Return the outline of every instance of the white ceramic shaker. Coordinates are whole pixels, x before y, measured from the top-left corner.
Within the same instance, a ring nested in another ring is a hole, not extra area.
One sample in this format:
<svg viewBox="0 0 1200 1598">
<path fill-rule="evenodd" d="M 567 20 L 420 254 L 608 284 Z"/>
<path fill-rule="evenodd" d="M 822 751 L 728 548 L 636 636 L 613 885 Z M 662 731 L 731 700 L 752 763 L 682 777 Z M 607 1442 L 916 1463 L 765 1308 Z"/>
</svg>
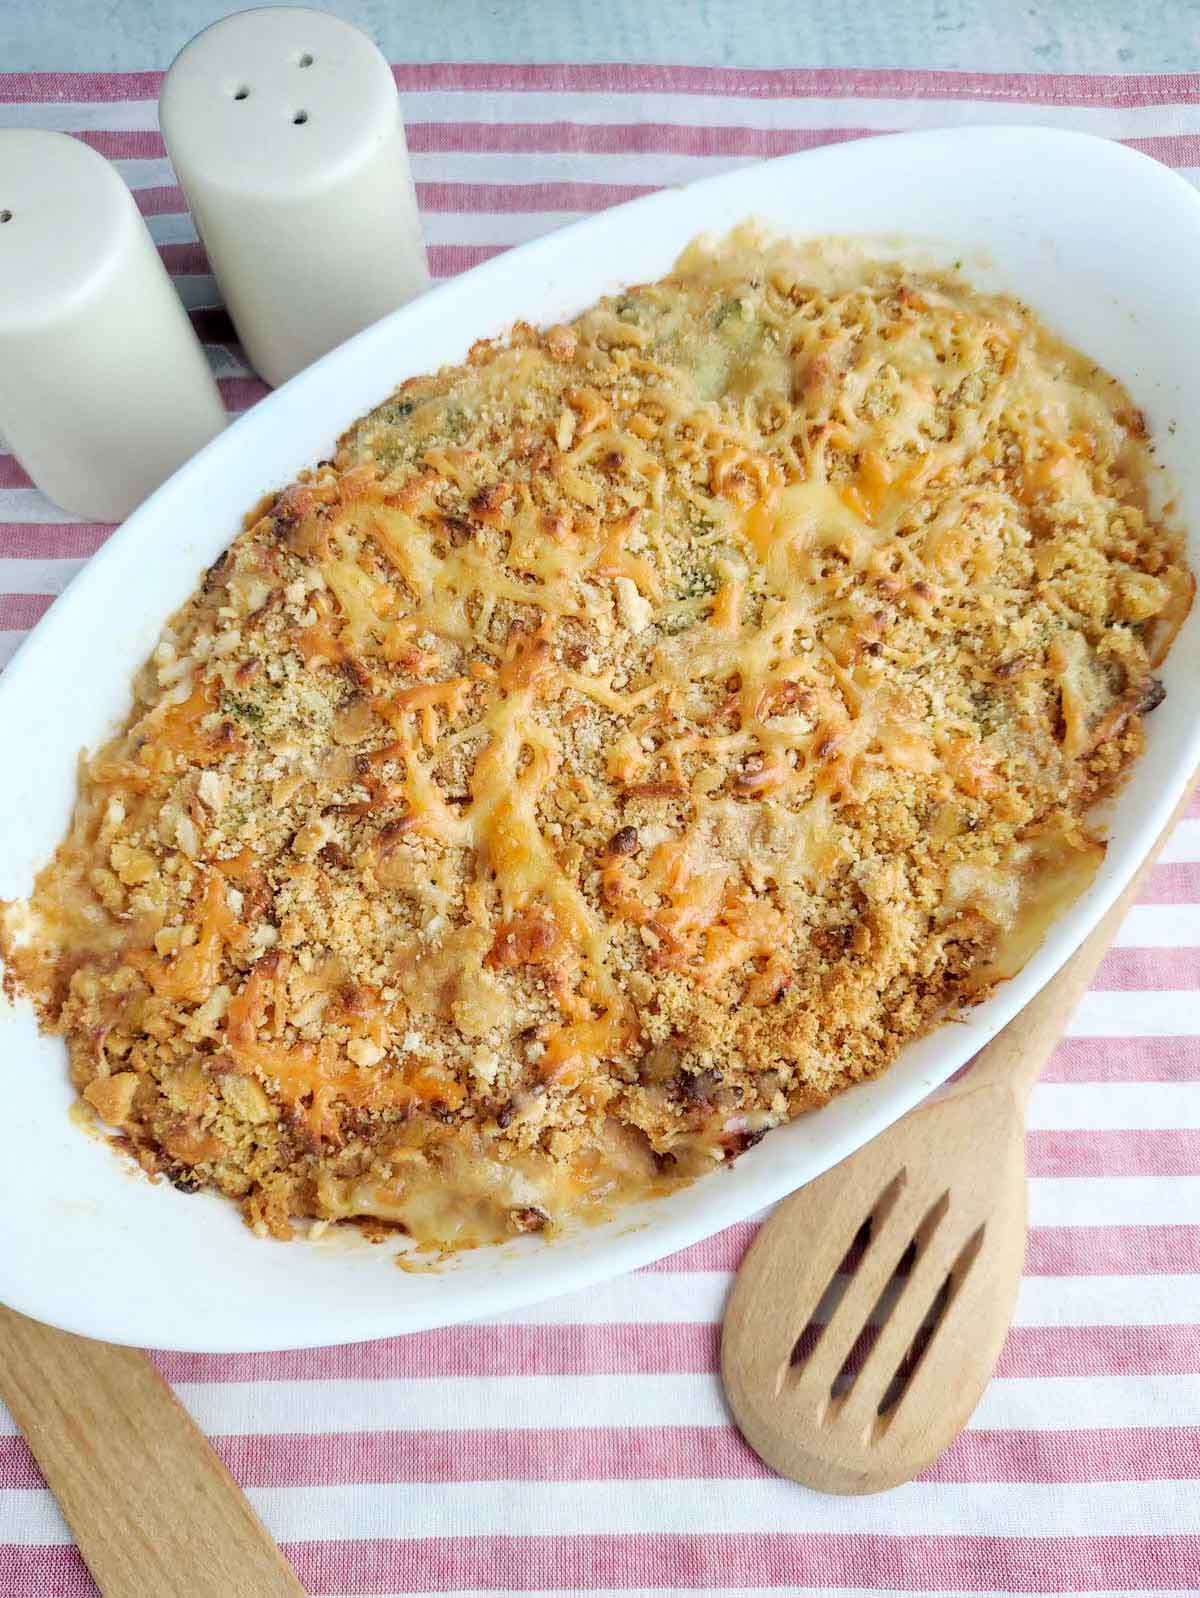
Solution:
<svg viewBox="0 0 1200 1598">
<path fill-rule="evenodd" d="M 204 30 L 183 49 L 167 74 L 159 103 L 162 135 L 241 342 L 255 370 L 276 386 L 350 336 L 425 289 L 428 275 L 398 96 L 389 66 L 373 42 L 335 16 L 306 8 L 272 7 L 233 15 Z"/>
<path fill-rule="evenodd" d="M 4 129 L 0 134 L 0 432 L 37 486 L 64 510 L 96 521 L 119 521 L 224 426 L 225 411 L 203 351 L 127 187 L 113 166 L 83 143 L 59 133 Z"/>
</svg>

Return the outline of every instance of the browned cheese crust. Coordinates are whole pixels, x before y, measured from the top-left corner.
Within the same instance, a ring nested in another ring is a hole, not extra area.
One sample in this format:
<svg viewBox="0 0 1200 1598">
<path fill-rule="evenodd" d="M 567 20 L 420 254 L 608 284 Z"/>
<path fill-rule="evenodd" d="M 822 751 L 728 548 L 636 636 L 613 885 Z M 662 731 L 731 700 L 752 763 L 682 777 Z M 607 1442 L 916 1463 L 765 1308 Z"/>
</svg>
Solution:
<svg viewBox="0 0 1200 1598">
<path fill-rule="evenodd" d="M 444 1248 L 506 1236 L 686 1180 L 893 1060 L 901 1046 L 1020 966 L 1053 914 L 1087 884 L 1103 851 L 1084 815 L 1127 771 L 1159 693 L 1154 673 L 1192 602 L 1181 537 L 1153 507 L 1146 427 L 1122 388 L 1011 300 L 975 294 L 958 276 L 871 260 L 847 246 L 768 243 L 741 233 L 718 249 L 693 247 L 672 277 L 605 301 L 572 323 L 477 345 L 464 365 L 412 380 L 344 436 L 336 455 L 263 506 L 161 635 L 121 732 L 84 763 L 73 827 L 25 907 L 8 912 L 8 980 L 33 996 L 45 1027 L 66 1037 L 77 1090 L 148 1171 L 233 1196 L 257 1229 L 286 1237 L 298 1219 L 375 1218 Z"/>
</svg>

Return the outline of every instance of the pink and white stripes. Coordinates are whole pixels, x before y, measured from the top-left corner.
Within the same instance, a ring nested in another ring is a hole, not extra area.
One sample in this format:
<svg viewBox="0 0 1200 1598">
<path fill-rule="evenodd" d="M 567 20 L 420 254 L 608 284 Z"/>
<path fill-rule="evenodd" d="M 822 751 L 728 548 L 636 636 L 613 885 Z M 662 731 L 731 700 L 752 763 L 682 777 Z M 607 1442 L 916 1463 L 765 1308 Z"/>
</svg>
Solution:
<svg viewBox="0 0 1200 1598">
<path fill-rule="evenodd" d="M 499 1321 L 371 1344 L 279 1355 L 156 1356 L 243 1485 L 314 1595 L 537 1594 L 929 1593 L 1195 1593 L 1200 1583 L 1200 806 L 1192 806 L 1034 1095 L 1029 1142 L 1032 1238 L 1015 1324 L 993 1383 L 969 1430 L 922 1480 L 876 1500 L 823 1500 L 767 1474 L 725 1420 L 716 1373 L 722 1297 L 754 1227 L 743 1225 L 616 1283 Z M 765 156 L 888 130 L 979 122 L 1044 122 L 1120 138 L 1200 182 L 1200 76 L 1108 77 L 483 64 L 397 67 L 434 271 L 444 276 L 587 211 Z M 0 124 L 71 131 L 120 164 L 206 344 L 231 411 L 246 408 L 263 393 L 237 348 L 156 130 L 157 74 L 0 74 Z M 71 520 L 44 502 L 0 445 L 0 651 L 7 656 L 110 529 Z M 95 1590 L 12 1422 L 0 1411 L 0 1598 L 93 1598 Z"/>
</svg>

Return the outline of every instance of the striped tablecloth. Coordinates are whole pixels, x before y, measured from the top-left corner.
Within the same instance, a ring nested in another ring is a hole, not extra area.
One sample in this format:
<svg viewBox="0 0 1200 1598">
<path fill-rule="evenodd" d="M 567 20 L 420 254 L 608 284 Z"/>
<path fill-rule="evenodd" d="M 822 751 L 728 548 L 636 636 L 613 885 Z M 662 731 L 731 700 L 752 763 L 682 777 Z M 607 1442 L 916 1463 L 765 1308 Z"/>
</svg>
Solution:
<svg viewBox="0 0 1200 1598">
<path fill-rule="evenodd" d="M 490 1323 L 370 1344 L 267 1356 L 156 1356 L 315 1595 L 701 1593 L 1196 1593 L 1200 1572 L 1200 808 L 1182 823 L 1033 1099 L 1029 1151 L 1033 1231 L 1016 1321 L 994 1380 L 968 1430 L 923 1479 L 877 1499 L 825 1499 L 768 1474 L 726 1420 L 716 1370 L 719 1316 L 729 1279 L 754 1228 L 741 1227 L 613 1284 Z M 589 210 L 750 160 L 878 131 L 982 122 L 1043 122 L 1119 138 L 1200 179 L 1200 76 L 1087 78 L 936 73 L 447 65 L 398 69 L 433 268 L 442 277 Z M 231 411 L 250 406 L 262 391 L 235 347 L 156 128 L 157 75 L 0 75 L 0 124 L 68 130 L 116 161 L 133 189 L 209 350 Z M 0 445 L 0 639 L 8 653 L 110 529 L 70 520 L 40 497 Z M 0 1598 L 82 1598 L 96 1592 L 12 1422 L 0 1411 Z"/>
</svg>

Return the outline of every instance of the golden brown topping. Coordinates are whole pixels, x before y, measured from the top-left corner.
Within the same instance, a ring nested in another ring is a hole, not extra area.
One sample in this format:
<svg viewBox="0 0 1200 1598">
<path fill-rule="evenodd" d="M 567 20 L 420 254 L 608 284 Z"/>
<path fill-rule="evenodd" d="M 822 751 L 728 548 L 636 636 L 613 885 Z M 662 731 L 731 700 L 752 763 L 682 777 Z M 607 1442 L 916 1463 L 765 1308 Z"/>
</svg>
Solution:
<svg viewBox="0 0 1200 1598">
<path fill-rule="evenodd" d="M 231 1194 L 259 1231 L 286 1237 L 295 1218 L 373 1216 L 445 1247 L 539 1229 L 566 1215 L 685 1180 L 890 1062 L 904 1043 L 1017 968 L 1102 857 L 1084 817 L 1128 770 L 1162 690 L 1155 674 L 1193 599 L 1180 533 L 1149 509 L 1158 499 L 1144 419 L 1119 386 L 1008 300 L 974 294 L 958 277 L 878 262 L 838 244 L 803 247 L 736 236 L 719 250 L 693 249 L 670 278 L 606 300 L 571 325 L 476 344 L 465 365 L 411 380 L 346 434 L 336 454 L 261 507 L 169 627 L 138 679 L 127 725 L 87 763 L 72 831 L 35 888 L 29 937 L 6 936 L 9 974 L 36 996 L 44 1023 L 68 1037 L 75 1085 L 150 1171 Z"/>
</svg>

